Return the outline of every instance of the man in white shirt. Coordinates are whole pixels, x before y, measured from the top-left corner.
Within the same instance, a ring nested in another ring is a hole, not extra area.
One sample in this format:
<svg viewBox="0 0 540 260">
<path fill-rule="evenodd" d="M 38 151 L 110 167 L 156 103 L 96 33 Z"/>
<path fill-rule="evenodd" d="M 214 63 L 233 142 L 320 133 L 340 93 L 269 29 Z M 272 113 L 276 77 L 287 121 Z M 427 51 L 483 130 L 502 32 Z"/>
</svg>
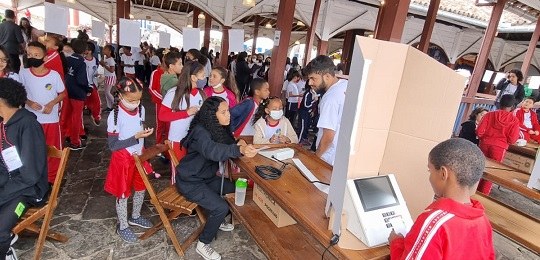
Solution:
<svg viewBox="0 0 540 260">
<path fill-rule="evenodd" d="M 317 145 L 316 155 L 331 165 L 334 163 L 335 155 L 344 103 L 348 81 L 336 77 L 334 65 L 332 59 L 327 56 L 320 55 L 309 63 L 305 69 L 308 76 L 309 83 L 317 93 L 326 92 L 319 103 L 319 110 L 320 116 L 317 124 L 318 130 L 316 147 Z"/>
</svg>

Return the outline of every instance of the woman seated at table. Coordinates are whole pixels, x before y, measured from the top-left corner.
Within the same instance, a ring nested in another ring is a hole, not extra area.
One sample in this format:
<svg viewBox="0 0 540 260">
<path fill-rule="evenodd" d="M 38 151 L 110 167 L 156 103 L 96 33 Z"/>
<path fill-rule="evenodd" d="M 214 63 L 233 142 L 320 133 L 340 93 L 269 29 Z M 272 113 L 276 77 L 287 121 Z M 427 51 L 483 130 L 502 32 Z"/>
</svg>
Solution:
<svg viewBox="0 0 540 260">
<path fill-rule="evenodd" d="M 234 225 L 223 222 L 229 211 L 228 203 L 219 195 L 222 185 L 222 179 L 216 175 L 219 169 L 219 164 L 224 161 L 244 155 L 248 157 L 255 157 L 257 150 L 243 141 L 236 141 L 229 127 L 230 121 L 229 107 L 226 100 L 218 96 L 207 98 L 192 121 L 187 135 L 181 142 L 182 146 L 187 148 L 187 153 L 179 163 L 176 169 L 176 186 L 179 192 L 189 200 L 197 204 L 206 210 L 208 218 L 197 244 L 196 250 L 204 259 L 221 260 L 220 254 L 214 251 L 210 244 L 219 229 L 223 231 L 233 231 Z M 233 183 L 226 180 L 223 184 L 223 194 L 233 193 L 235 188 Z"/>
<path fill-rule="evenodd" d="M 47 180 L 47 160 L 45 140 L 42 127 L 38 122 L 35 115 L 23 107 L 27 99 L 27 95 L 23 86 L 15 80 L 6 78 L 0 78 L 0 117 L 4 119 L 0 123 L 0 134 L 1 138 L 0 147 L 0 194 L 0 259 L 13 255 L 14 251 L 10 246 L 15 237 L 11 232 L 13 228 L 29 207 L 42 205 L 46 200 L 45 196 L 49 188 Z"/>
</svg>

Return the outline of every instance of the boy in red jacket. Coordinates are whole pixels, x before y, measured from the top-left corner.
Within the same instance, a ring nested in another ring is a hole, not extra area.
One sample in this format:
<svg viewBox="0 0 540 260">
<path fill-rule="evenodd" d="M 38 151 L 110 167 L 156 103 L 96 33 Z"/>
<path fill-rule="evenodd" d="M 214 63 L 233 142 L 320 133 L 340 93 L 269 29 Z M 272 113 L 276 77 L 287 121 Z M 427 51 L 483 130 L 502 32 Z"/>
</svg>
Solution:
<svg viewBox="0 0 540 260">
<path fill-rule="evenodd" d="M 479 147 L 486 157 L 497 161 L 502 162 L 507 149 L 510 144 L 514 144 L 519 139 L 519 120 L 510 112 L 514 103 L 514 96 L 509 94 L 508 94 L 501 97 L 500 104 L 500 110 L 489 112 L 483 117 L 477 129 L 477 135 L 480 141 L 479 143 Z M 481 179 L 479 185 L 478 190 L 487 195 L 490 193 L 492 184 L 491 182 Z"/>
<path fill-rule="evenodd" d="M 404 237 L 392 231 L 389 237 L 391 259 L 495 259 L 492 235 L 492 228 L 481 203 L 469 197 L 475 193 L 477 185 L 483 173 L 485 162 L 483 154 L 475 144 L 465 139 L 459 138 L 452 138 L 441 143 L 434 147 L 429 154 L 428 162 L 429 180 L 436 196 L 439 198 L 426 208 L 424 212 L 418 216 L 409 233 Z"/>
<path fill-rule="evenodd" d="M 540 143 L 540 125 L 538 121 L 537 114 L 530 109 L 534 106 L 534 98 L 530 97 L 526 97 L 522 103 L 521 108 L 516 109 L 513 113 L 519 121 L 520 125 L 520 138 L 528 141 L 531 139 L 539 143 Z"/>
</svg>

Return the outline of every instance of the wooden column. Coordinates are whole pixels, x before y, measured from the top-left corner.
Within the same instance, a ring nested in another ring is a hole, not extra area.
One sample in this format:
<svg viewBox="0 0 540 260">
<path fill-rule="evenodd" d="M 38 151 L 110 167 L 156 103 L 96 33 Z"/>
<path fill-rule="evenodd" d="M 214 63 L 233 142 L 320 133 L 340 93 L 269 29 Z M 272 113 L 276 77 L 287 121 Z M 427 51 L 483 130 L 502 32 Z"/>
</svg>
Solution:
<svg viewBox="0 0 540 260">
<path fill-rule="evenodd" d="M 281 32 L 278 46 L 273 46 L 272 57 L 272 61 L 269 69 L 270 71 L 268 80 L 270 87 L 270 92 L 272 96 L 278 96 L 281 94 L 281 90 L 283 83 L 285 66 L 286 62 L 288 48 L 292 29 L 292 25 L 294 16 L 296 0 L 280 0 L 277 18 L 277 30 Z"/>
<path fill-rule="evenodd" d="M 198 8 L 194 8 L 193 13 L 193 22 L 192 24 L 193 28 L 198 28 L 199 26 L 199 22 L 198 15 L 200 14 L 200 10 Z"/>
<path fill-rule="evenodd" d="M 362 35 L 364 34 L 364 30 L 356 29 L 354 30 L 350 30 L 346 31 L 345 37 L 344 39 L 342 53 L 342 57 L 341 62 L 345 65 L 343 73 L 346 75 L 350 74 L 349 73 L 351 60 L 352 58 L 352 52 L 354 48 L 354 46 L 355 40 L 357 35 Z"/>
<path fill-rule="evenodd" d="M 114 51 L 118 52 L 120 48 L 120 29 L 121 31 L 120 24 L 120 19 L 125 17 L 125 5 L 131 4 L 127 1 L 118 0 L 117 2 L 116 0 L 116 24 L 117 26 L 116 31 L 116 35 L 117 49 Z M 121 66 L 116 66 L 116 72 L 118 79 L 121 74 L 122 76 L 122 70 Z"/>
<path fill-rule="evenodd" d="M 497 32 L 497 28 L 504 9 L 506 0 L 498 0 L 492 11 L 491 17 L 483 38 L 479 53 L 477 57 L 473 72 L 470 79 L 467 93 L 467 97 L 474 97 L 477 92 L 479 86 L 484 74 L 486 65 L 488 60 L 492 45 Z"/>
<path fill-rule="evenodd" d="M 317 22 L 320 10 L 321 0 L 315 0 L 311 23 L 306 38 L 305 52 L 304 57 L 304 62 L 303 60 L 304 67 L 311 59 L 311 52 L 316 35 L 315 31 L 316 33 Z"/>
<path fill-rule="evenodd" d="M 79 26 L 79 11 L 75 9 L 73 9 L 73 25 L 77 27 Z"/>
<path fill-rule="evenodd" d="M 440 3 L 441 0 L 431 0 L 428 10 L 423 29 L 419 46 L 418 47 L 419 50 L 427 54 L 430 43 L 430 41 L 436 20 L 437 13 Z"/>
<path fill-rule="evenodd" d="M 222 29 L 222 35 L 220 59 L 221 59 L 221 66 L 225 68 L 227 68 L 228 57 L 229 51 L 229 29 L 232 27 L 227 26 L 223 26 Z"/>
<path fill-rule="evenodd" d="M 537 44 L 540 37 L 540 18 L 538 18 L 538 19 L 534 33 L 532 35 L 531 39 L 529 43 L 528 49 L 525 55 L 522 66 L 521 70 L 523 74 L 525 79 L 528 73 L 529 68 L 536 49 Z"/>
<path fill-rule="evenodd" d="M 383 12 L 385 4 L 383 3 L 382 2 L 380 6 L 379 7 L 376 22 L 374 31 L 374 35 L 373 36 L 377 35 L 380 30 L 381 22 L 381 21 L 383 18 L 384 12 Z"/>
<path fill-rule="evenodd" d="M 113 42 L 113 38 L 112 33 L 113 29 L 113 25 L 109 25 L 109 44 L 112 44 Z"/>
<path fill-rule="evenodd" d="M 327 55 L 328 53 L 328 41 L 319 40 L 318 45 L 318 55 Z"/>
<path fill-rule="evenodd" d="M 382 11 L 382 16 L 379 20 L 379 26 L 377 29 L 377 33 L 375 36 L 376 39 L 395 42 L 401 42 L 403 31 L 410 4 L 410 0 L 385 0 L 384 8 L 383 6 Z"/>
<path fill-rule="evenodd" d="M 259 26 L 260 20 L 260 16 L 256 16 L 254 22 L 253 40 L 252 45 L 251 54 L 253 57 L 256 53 L 257 40 L 258 36 Z"/>
<path fill-rule="evenodd" d="M 45 2 L 52 3 L 54 4 L 55 2 L 55 0 L 45 0 Z"/>
<path fill-rule="evenodd" d="M 205 14 L 205 30 L 203 40 L 203 46 L 207 48 L 209 51 L 210 38 L 210 34 L 212 22 L 212 19 L 210 15 L 209 14 Z"/>
</svg>

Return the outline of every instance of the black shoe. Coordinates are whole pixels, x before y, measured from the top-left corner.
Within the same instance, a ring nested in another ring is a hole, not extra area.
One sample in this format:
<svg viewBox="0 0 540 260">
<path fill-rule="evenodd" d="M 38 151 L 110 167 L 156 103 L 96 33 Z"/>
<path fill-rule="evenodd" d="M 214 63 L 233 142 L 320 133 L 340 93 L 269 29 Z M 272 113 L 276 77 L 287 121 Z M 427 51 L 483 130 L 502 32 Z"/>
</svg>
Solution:
<svg viewBox="0 0 540 260">
<path fill-rule="evenodd" d="M 69 143 L 67 144 L 71 143 L 70 137 L 66 137 L 65 139 L 65 143 Z"/>
<path fill-rule="evenodd" d="M 74 151 L 81 150 L 87 147 L 86 146 L 86 145 L 81 143 L 81 145 L 75 145 L 71 143 L 68 146 L 70 150 Z"/>
<path fill-rule="evenodd" d="M 109 112 L 113 111 L 113 108 L 106 108 L 101 111 L 103 112 Z"/>
<path fill-rule="evenodd" d="M 88 138 L 88 136 L 86 135 L 80 135 L 80 139 L 83 141 L 86 141 Z"/>
<path fill-rule="evenodd" d="M 100 120 L 96 119 L 95 119 L 92 121 L 94 125 L 99 127 L 100 125 Z"/>
</svg>

